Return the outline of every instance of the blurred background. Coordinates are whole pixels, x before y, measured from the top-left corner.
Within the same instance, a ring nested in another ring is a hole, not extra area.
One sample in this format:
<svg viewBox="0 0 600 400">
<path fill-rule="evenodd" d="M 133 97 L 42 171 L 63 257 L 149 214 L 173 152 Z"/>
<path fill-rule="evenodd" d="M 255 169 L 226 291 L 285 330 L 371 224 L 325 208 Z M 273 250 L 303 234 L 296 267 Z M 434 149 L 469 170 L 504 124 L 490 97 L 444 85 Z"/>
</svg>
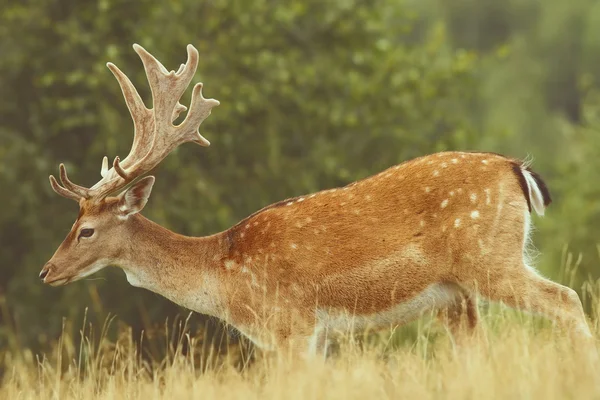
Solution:
<svg viewBox="0 0 600 400">
<path fill-rule="evenodd" d="M 100 326 L 111 314 L 118 325 L 131 327 L 135 335 L 157 329 L 187 311 L 148 291 L 131 287 L 118 268 L 110 268 L 89 279 L 56 289 L 41 284 L 37 274 L 67 234 L 77 215 L 78 205 L 53 193 L 47 175 L 57 174 L 59 162 L 65 162 L 73 180 L 88 187 L 98 180 L 102 156 L 126 156 L 132 140 L 132 124 L 118 85 L 104 64 L 112 60 L 130 77 L 149 105 L 149 92 L 141 63 L 130 45 L 137 42 L 159 58 L 168 69 L 176 69 L 186 58 L 185 46 L 190 42 L 201 52 L 196 81 L 205 82 L 204 94 L 221 102 L 200 130 L 212 144 L 208 149 L 188 144 L 171 154 L 156 170 L 157 181 L 144 215 L 181 234 L 200 236 L 222 231 L 267 204 L 290 197 L 345 184 L 414 157 L 441 150 L 485 150 L 533 160 L 533 166 L 548 182 L 554 201 L 544 218 L 534 217 L 537 267 L 547 276 L 571 285 L 582 294 L 582 282 L 599 279 L 600 207 L 600 2 L 589 0 L 326 0 L 234 0 L 173 0 L 166 2 L 107 0 L 77 2 L 62 0 L 4 1 L 0 13 L 0 345 L 42 350 L 58 339 L 62 329 L 79 330 L 87 307 L 87 321 Z M 189 323 L 218 331 L 221 325 L 194 314 Z M 189 103 L 189 91 L 181 103 Z"/>
</svg>

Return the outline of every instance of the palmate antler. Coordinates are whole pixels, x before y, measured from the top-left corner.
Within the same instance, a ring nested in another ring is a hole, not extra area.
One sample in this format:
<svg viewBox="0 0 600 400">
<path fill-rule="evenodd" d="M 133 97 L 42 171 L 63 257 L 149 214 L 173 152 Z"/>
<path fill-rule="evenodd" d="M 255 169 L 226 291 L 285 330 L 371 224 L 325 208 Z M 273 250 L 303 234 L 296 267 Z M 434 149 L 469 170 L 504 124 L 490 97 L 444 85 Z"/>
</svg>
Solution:
<svg viewBox="0 0 600 400">
<path fill-rule="evenodd" d="M 138 44 L 132 46 L 142 60 L 152 93 L 153 109 L 147 109 L 137 91 L 127 76 L 111 62 L 106 64 L 117 79 L 134 122 L 134 139 L 130 152 L 122 162 L 119 157 L 115 157 L 112 168 L 108 169 L 108 157 L 103 158 L 101 171 L 102 179 L 90 188 L 77 185 L 69 180 L 65 166 L 61 163 L 59 167 L 61 186 L 53 176 L 49 177 L 53 190 L 61 196 L 78 201 L 82 198 L 100 200 L 124 187 L 156 166 L 175 148 L 181 144 L 191 141 L 206 147 L 210 144 L 198 131 L 200 124 L 211 114 L 211 109 L 220 103 L 216 100 L 203 98 L 202 93 L 202 83 L 197 83 L 193 89 L 190 108 L 184 121 L 178 125 L 173 125 L 173 121 L 187 108 L 178 102 L 189 85 L 195 73 L 199 58 L 197 50 L 191 45 L 187 46 L 188 58 L 186 64 L 182 64 L 177 72 L 168 70 L 154 57 Z"/>
</svg>

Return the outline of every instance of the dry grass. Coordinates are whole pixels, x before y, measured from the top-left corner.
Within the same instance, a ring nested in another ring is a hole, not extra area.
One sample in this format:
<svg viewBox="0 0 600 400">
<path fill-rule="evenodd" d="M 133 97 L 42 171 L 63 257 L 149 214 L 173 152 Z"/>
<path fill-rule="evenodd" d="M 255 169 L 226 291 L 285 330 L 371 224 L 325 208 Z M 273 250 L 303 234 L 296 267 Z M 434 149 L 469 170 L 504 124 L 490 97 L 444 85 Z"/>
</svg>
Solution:
<svg viewBox="0 0 600 400">
<path fill-rule="evenodd" d="M 134 350 L 129 336 L 125 334 L 117 343 L 110 343 L 104 338 L 94 345 L 87 340 L 77 349 L 71 339 L 64 338 L 50 358 L 37 359 L 29 351 L 11 352 L 4 354 L 5 375 L 0 391 L 0 399 L 81 399 L 246 398 L 276 399 L 315 398 L 417 398 L 421 399 L 446 398 L 558 398 L 600 398 L 600 363 L 588 357 L 591 351 L 563 337 L 546 324 L 540 324 L 538 320 L 502 309 L 486 312 L 479 335 L 463 347 L 455 347 L 438 325 L 426 319 L 412 327 L 417 336 L 416 340 L 406 340 L 406 333 L 390 337 L 389 333 L 368 336 L 366 340 L 344 341 L 334 355 L 327 360 L 295 361 L 257 356 L 254 362 L 242 368 L 235 357 L 203 357 L 198 350 L 182 355 L 179 347 L 171 356 L 153 365 L 140 361 Z M 192 350 L 203 347 L 188 337 L 182 337 L 182 343 L 190 343 Z"/>
</svg>

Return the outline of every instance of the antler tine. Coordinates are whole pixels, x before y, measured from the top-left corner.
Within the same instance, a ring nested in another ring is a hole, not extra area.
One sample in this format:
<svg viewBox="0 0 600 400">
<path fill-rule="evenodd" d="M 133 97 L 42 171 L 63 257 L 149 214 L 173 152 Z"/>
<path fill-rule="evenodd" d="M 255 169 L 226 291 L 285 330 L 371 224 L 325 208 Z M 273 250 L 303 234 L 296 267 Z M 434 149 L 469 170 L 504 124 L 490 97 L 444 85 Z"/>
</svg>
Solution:
<svg viewBox="0 0 600 400">
<path fill-rule="evenodd" d="M 174 108 L 171 120 L 171 122 L 174 122 L 178 117 L 180 113 L 186 111 L 187 109 L 187 107 L 179 103 L 178 102 L 175 108 Z"/>
<path fill-rule="evenodd" d="M 107 65 L 117 80 L 120 86 L 128 108 L 134 123 L 134 137 L 132 146 L 129 155 L 134 155 L 130 158 L 126 157 L 123 164 L 125 168 L 130 165 L 135 158 L 136 152 L 147 152 L 149 149 L 153 140 L 152 133 L 152 129 L 145 129 L 142 125 L 152 117 L 152 111 L 146 107 L 138 92 L 128 77 L 115 65 L 109 62 Z"/>
<path fill-rule="evenodd" d="M 176 74 L 178 76 L 182 77 L 186 83 L 185 85 L 186 89 L 193 77 L 196 72 L 199 60 L 199 54 L 196 48 L 193 45 L 189 44 L 186 46 L 187 54 L 187 60 L 185 64 L 182 64 Z"/>
<path fill-rule="evenodd" d="M 76 194 L 81 198 L 88 198 L 90 197 L 89 193 L 89 189 L 75 184 L 69 180 L 66 168 L 62 162 L 59 166 L 60 178 L 62 185 L 68 190 Z"/>
<path fill-rule="evenodd" d="M 197 83 L 193 89 L 190 109 L 186 118 L 179 127 L 184 131 L 183 134 L 186 139 L 194 142 L 202 146 L 209 146 L 210 142 L 199 133 L 198 130 L 203 121 L 210 115 L 213 107 L 220 105 L 220 102 L 214 99 L 205 99 L 202 94 L 203 83 Z"/>
<path fill-rule="evenodd" d="M 116 78 L 120 86 L 128 108 L 135 123 L 137 119 L 136 117 L 145 116 L 143 115 L 151 113 L 146 107 L 138 92 L 130 80 L 115 64 L 108 62 L 107 66 Z"/>
<path fill-rule="evenodd" d="M 63 197 L 74 200 L 78 202 L 81 198 L 81 197 L 74 193 L 61 186 L 54 177 L 53 175 L 50 175 L 49 178 L 50 183 L 53 190 L 58 194 Z"/>
<path fill-rule="evenodd" d="M 114 160 L 113 165 L 114 170 L 118 173 L 117 174 L 127 182 L 131 181 L 133 179 L 131 175 L 122 168 L 120 164 L 120 159 L 117 155 Z"/>
<path fill-rule="evenodd" d="M 106 156 L 104 156 L 102 162 L 101 171 L 101 175 L 104 179 L 107 176 L 108 172 L 108 157 Z"/>
</svg>

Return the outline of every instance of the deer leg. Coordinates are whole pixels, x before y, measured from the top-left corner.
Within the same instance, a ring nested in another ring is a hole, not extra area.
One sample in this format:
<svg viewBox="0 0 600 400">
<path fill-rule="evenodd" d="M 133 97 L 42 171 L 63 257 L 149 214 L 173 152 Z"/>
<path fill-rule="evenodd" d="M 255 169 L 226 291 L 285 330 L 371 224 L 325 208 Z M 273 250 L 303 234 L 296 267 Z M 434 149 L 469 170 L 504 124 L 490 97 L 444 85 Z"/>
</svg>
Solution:
<svg viewBox="0 0 600 400">
<path fill-rule="evenodd" d="M 311 357 L 317 356 L 320 357 L 327 357 L 327 353 L 329 342 L 327 335 L 327 331 L 321 327 L 317 327 L 312 335 L 309 340 L 308 348 L 306 354 Z"/>
<path fill-rule="evenodd" d="M 471 294 L 465 291 L 461 291 L 460 295 L 457 296 L 455 301 L 438 311 L 437 317 L 447 328 L 455 341 L 459 341 L 464 338 L 472 336 L 478 323 L 479 319 L 476 300 Z"/>
<path fill-rule="evenodd" d="M 588 326 L 581 302 L 576 292 L 572 289 L 556 283 L 542 277 L 529 267 L 523 264 L 522 268 L 512 271 L 511 276 L 495 276 L 491 274 L 484 279 L 476 280 L 476 288 L 481 295 L 493 301 L 500 301 L 511 307 L 525 311 L 541 314 L 552 320 L 562 329 L 579 337 L 591 339 L 593 336 Z"/>
<path fill-rule="evenodd" d="M 286 354 L 294 359 L 306 359 L 325 358 L 327 354 L 327 350 L 329 343 L 327 331 L 324 327 L 307 318 L 296 321 L 297 323 L 292 326 L 285 325 L 284 328 L 277 331 L 275 340 L 279 349 L 282 354 Z"/>
<path fill-rule="evenodd" d="M 324 332 L 316 332 L 311 335 L 296 334 L 287 338 L 283 341 L 279 347 L 280 353 L 285 355 L 292 360 L 305 360 L 326 359 L 327 354 L 328 341 Z"/>
</svg>

